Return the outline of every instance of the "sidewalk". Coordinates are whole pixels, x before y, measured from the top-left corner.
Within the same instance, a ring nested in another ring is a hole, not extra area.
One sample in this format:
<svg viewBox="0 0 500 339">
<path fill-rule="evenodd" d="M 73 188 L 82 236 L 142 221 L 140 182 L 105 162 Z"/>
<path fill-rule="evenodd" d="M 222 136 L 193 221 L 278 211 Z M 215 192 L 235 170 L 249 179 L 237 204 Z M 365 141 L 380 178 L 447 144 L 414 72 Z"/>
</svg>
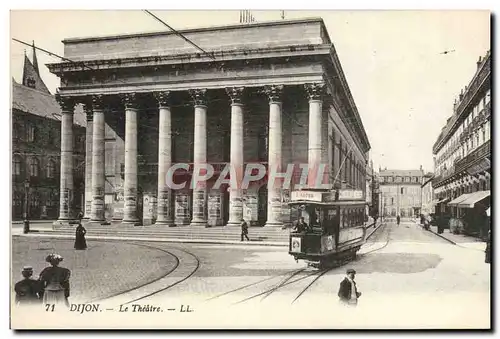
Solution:
<svg viewBox="0 0 500 339">
<path fill-rule="evenodd" d="M 444 229 L 442 234 L 438 234 L 438 230 L 437 226 L 430 226 L 430 231 L 440 237 L 456 245 L 469 248 L 480 250 L 484 250 L 486 245 L 484 241 L 478 238 L 460 234 L 455 234 L 451 233 L 449 229 Z"/>
</svg>

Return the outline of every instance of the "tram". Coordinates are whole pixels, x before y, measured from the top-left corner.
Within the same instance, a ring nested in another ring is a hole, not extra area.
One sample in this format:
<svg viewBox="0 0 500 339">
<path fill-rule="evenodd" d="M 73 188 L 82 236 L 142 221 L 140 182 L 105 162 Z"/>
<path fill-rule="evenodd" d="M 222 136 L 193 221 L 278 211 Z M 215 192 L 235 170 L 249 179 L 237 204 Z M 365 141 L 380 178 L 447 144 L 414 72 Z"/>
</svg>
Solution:
<svg viewBox="0 0 500 339">
<path fill-rule="evenodd" d="M 366 232 L 364 225 L 365 203 L 362 190 L 300 190 L 292 192 L 289 205 L 297 207 L 299 211 L 299 218 L 303 217 L 308 228 L 299 232 L 295 230 L 290 233 L 289 246 L 289 253 L 297 260 L 305 260 L 311 266 L 318 268 L 337 266 L 355 259 L 356 253 L 365 242 Z"/>
</svg>

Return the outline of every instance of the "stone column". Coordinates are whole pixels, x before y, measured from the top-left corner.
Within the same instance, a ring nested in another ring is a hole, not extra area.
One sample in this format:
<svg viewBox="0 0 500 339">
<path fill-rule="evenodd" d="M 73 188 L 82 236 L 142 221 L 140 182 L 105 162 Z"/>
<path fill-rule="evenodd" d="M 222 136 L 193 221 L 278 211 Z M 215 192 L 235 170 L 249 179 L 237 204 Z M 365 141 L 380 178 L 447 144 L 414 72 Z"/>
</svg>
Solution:
<svg viewBox="0 0 500 339">
<path fill-rule="evenodd" d="M 276 173 L 281 173 L 282 167 L 282 102 L 283 86 L 266 86 L 265 91 L 269 99 L 269 132 L 268 155 L 268 171 L 273 171 Z M 268 193 L 267 216 L 266 226 L 282 226 L 281 215 L 281 196 L 282 190 L 277 180 L 274 182 L 268 182 Z"/>
<path fill-rule="evenodd" d="M 122 96 L 122 100 L 125 107 L 125 158 L 124 189 L 124 206 L 123 223 L 134 223 L 138 221 L 137 214 L 137 140 L 137 132 L 138 128 L 137 121 L 138 107 L 136 95 L 133 93 L 129 93 Z"/>
<path fill-rule="evenodd" d="M 84 201 L 85 205 L 84 214 L 84 219 L 90 219 L 91 214 L 92 196 L 92 144 L 93 124 L 93 120 L 92 103 L 85 103 L 84 110 L 86 114 L 86 142 L 85 165 L 85 190 Z"/>
<path fill-rule="evenodd" d="M 194 102 L 194 158 L 193 160 L 194 164 L 193 174 L 199 171 L 199 166 L 207 164 L 207 106 L 206 89 L 198 89 L 190 91 L 190 93 Z M 191 226 L 207 226 L 207 186 L 205 181 L 196 185 L 193 190 L 193 211 L 191 223 Z"/>
<path fill-rule="evenodd" d="M 63 222 L 71 220 L 73 217 L 72 213 L 73 179 L 73 118 L 75 103 L 71 98 L 64 98 L 58 95 L 57 94 L 56 98 L 61 107 L 62 114 L 61 125 L 61 150 L 60 173 L 60 195 L 59 216 L 58 220 Z"/>
<path fill-rule="evenodd" d="M 105 121 L 103 101 L 102 95 L 97 95 L 92 97 L 93 115 L 92 155 L 92 190 L 91 221 L 104 221 L 105 219 L 104 211 L 105 179 Z"/>
<path fill-rule="evenodd" d="M 166 91 L 162 92 L 155 92 L 154 94 L 159 106 L 159 138 L 158 161 L 158 187 L 157 210 L 157 217 L 156 224 L 163 225 L 174 226 L 172 208 L 172 191 L 166 184 L 166 177 L 168 170 L 172 164 L 172 129 L 171 112 L 169 104 L 170 92 Z"/>
<path fill-rule="evenodd" d="M 309 169 L 308 184 L 309 187 L 315 187 L 319 176 L 323 179 L 323 173 L 318 173 L 319 167 L 321 163 L 322 141 L 322 97 L 324 85 L 319 83 L 314 83 L 305 85 L 309 101 L 309 122 L 308 145 L 308 165 Z"/>
<path fill-rule="evenodd" d="M 230 154 L 231 176 L 234 172 L 236 176 L 237 187 L 231 187 L 230 192 L 229 217 L 228 226 L 239 226 L 243 218 L 243 196 L 241 186 L 244 170 L 244 151 L 243 146 L 244 142 L 243 133 L 244 117 L 242 100 L 243 88 L 227 88 L 226 90 L 231 99 L 231 119 Z"/>
</svg>

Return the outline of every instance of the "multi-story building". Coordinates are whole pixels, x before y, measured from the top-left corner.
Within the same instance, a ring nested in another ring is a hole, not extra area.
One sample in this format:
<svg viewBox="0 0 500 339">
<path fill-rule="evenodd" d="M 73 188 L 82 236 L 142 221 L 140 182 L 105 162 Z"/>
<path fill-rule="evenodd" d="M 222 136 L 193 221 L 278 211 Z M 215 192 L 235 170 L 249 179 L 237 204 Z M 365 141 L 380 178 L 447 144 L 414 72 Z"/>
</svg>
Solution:
<svg viewBox="0 0 500 339">
<path fill-rule="evenodd" d="M 421 195 L 421 187 L 424 175 L 422 168 L 418 170 L 380 170 L 379 175 L 380 199 L 382 199 L 382 206 L 383 216 L 389 216 L 394 217 L 399 216 L 403 218 L 411 218 L 419 216 L 422 208 Z"/>
<path fill-rule="evenodd" d="M 432 185 L 433 173 L 426 173 L 424 176 L 421 190 L 422 194 L 422 199 L 421 197 L 422 204 L 422 208 L 421 213 L 425 215 L 432 214 L 430 213 L 435 213 L 435 205 L 434 194 Z"/>
<path fill-rule="evenodd" d="M 238 225 L 244 217 L 251 225 L 280 226 L 294 218 L 295 211 L 288 206 L 289 193 L 299 181 L 296 175 L 291 187 L 268 190 L 266 183 L 244 190 L 237 187 L 214 189 L 211 180 L 203 187 L 175 189 L 165 183 L 168 169 L 175 164 L 186 163 L 190 166 L 173 179 L 192 175 L 194 168 L 206 163 L 213 165 L 215 178 L 226 164 L 239 168 L 250 163 L 260 163 L 271 169 L 290 164 L 308 163 L 310 167 L 327 166 L 319 176 L 331 187 L 350 188 L 366 193 L 366 161 L 370 145 L 336 52 L 322 19 L 303 19 L 183 30 L 179 32 L 203 47 L 203 51 L 187 43 L 173 32 L 137 34 L 64 40 L 64 57 L 72 61 L 48 65 L 50 71 L 62 78 L 60 90 L 63 117 L 68 125 L 71 121 L 75 102 L 86 103 L 93 113 L 92 132 L 86 137 L 92 141 L 92 150 L 87 152 L 86 213 L 94 223 L 110 218 L 125 223 L 149 219 L 165 225 Z M 69 220 L 69 210 L 61 208 L 59 215 L 60 222 Z M 69 171 L 72 163 L 66 162 L 65 168 Z M 62 153 L 64 160 L 72 153 Z"/>
<path fill-rule="evenodd" d="M 60 190 L 60 182 L 59 178 L 61 149 L 61 109 L 55 98 L 49 91 L 40 76 L 35 49 L 33 49 L 33 62 L 25 55 L 22 83 L 18 83 L 12 78 L 12 105 L 11 109 L 12 119 L 12 220 L 22 219 L 26 210 L 28 218 L 37 219 L 43 218 L 54 219 L 58 217 Z M 74 152 L 71 160 L 73 165 L 73 174 L 74 200 L 70 202 L 74 210 L 81 209 L 83 186 L 83 163 L 85 147 L 85 116 L 78 107 L 75 114 L 72 139 Z"/>
<path fill-rule="evenodd" d="M 461 92 L 454 105 L 453 115 L 448 119 L 433 147 L 435 167 L 435 177 L 433 181 L 434 192 L 438 203 L 438 212 L 450 216 L 451 227 L 456 226 L 471 234 L 485 232 L 489 226 L 485 211 L 490 207 L 491 147 L 490 135 L 491 125 L 491 55 L 489 50 L 484 58 L 480 57 L 477 63 L 477 69 L 470 83 Z"/>
<path fill-rule="evenodd" d="M 373 208 L 373 190 L 374 178 L 373 165 L 371 162 L 367 165 L 366 170 L 366 199 L 365 216 L 372 216 L 371 212 Z"/>
</svg>

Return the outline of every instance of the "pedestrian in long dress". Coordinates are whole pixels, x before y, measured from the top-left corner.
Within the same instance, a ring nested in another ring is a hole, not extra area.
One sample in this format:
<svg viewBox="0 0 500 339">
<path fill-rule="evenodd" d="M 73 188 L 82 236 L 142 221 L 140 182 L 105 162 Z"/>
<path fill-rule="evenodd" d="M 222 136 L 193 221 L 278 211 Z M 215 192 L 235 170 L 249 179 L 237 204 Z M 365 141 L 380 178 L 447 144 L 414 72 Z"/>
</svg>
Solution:
<svg viewBox="0 0 500 339">
<path fill-rule="evenodd" d="M 346 273 L 348 274 L 340 284 L 340 287 L 338 292 L 338 296 L 341 302 L 346 305 L 352 306 L 356 306 L 358 302 L 358 298 L 361 296 L 361 292 L 358 292 L 355 280 L 354 282 L 356 271 L 353 269 L 348 269 Z"/>
<path fill-rule="evenodd" d="M 21 305 L 40 304 L 42 295 L 40 282 L 31 278 L 33 274 L 33 268 L 30 266 L 25 266 L 22 271 L 23 280 L 16 283 L 14 289 L 16 294 L 15 299 L 15 305 Z"/>
<path fill-rule="evenodd" d="M 46 262 L 50 263 L 51 266 L 45 268 L 41 271 L 39 279 L 43 289 L 43 304 L 58 305 L 65 305 L 69 307 L 70 285 L 69 281 L 71 273 L 69 269 L 58 266 L 62 260 L 63 262 L 63 257 L 57 254 L 49 254 L 46 258 Z"/>
<path fill-rule="evenodd" d="M 74 248 L 77 250 L 83 250 L 87 249 L 87 245 L 85 237 L 86 233 L 86 229 L 83 227 L 81 223 L 79 223 L 76 229 Z"/>
</svg>

